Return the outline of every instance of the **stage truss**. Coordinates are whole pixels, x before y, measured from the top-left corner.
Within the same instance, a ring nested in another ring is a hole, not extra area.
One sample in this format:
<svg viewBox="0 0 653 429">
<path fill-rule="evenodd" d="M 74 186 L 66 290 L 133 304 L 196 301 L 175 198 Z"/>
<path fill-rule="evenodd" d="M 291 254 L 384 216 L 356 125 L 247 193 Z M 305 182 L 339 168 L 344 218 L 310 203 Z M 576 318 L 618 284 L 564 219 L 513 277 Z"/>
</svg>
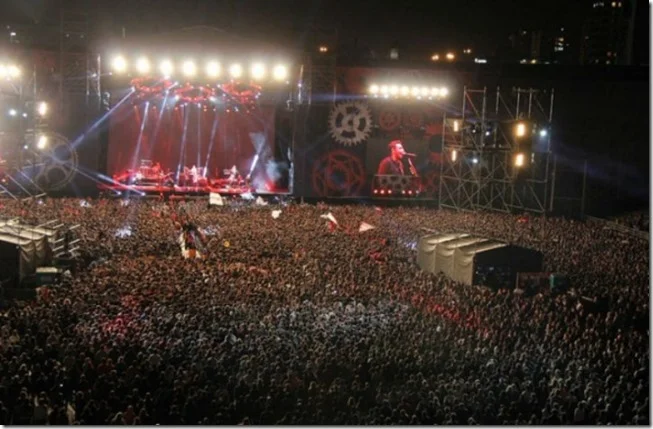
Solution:
<svg viewBox="0 0 653 429">
<path fill-rule="evenodd" d="M 505 212 L 523 212 L 546 213 L 548 204 L 551 161 L 550 138 L 554 98 L 553 91 L 514 88 L 505 95 L 498 87 L 495 93 L 484 89 L 464 89 L 461 116 L 445 116 L 443 120 L 443 158 L 440 176 L 440 207 L 458 210 L 487 210 Z M 516 141 L 512 133 L 513 128 L 520 120 L 543 131 L 543 135 L 531 133 L 525 143 Z M 525 161 L 521 168 L 513 166 L 518 155 Z"/>
</svg>

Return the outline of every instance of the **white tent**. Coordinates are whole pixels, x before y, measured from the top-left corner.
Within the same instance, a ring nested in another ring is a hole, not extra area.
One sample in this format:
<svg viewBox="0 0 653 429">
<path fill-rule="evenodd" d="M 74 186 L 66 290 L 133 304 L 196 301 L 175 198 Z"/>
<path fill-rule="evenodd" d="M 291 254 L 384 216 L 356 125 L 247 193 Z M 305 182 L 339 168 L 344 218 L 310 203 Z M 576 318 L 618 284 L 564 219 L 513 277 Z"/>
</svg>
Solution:
<svg viewBox="0 0 653 429">
<path fill-rule="evenodd" d="M 486 282 L 504 285 L 514 284 L 514 279 L 518 272 L 540 272 L 542 265 L 542 254 L 537 251 L 509 244 L 499 241 L 461 233 L 443 233 L 424 236 L 419 240 L 418 257 L 418 264 L 423 270 L 434 273 L 443 273 L 448 277 L 458 282 L 469 285 L 482 284 Z"/>
<path fill-rule="evenodd" d="M 32 242 L 34 246 L 34 255 L 33 253 L 34 263 L 38 266 L 47 265 L 51 260 L 52 252 L 49 240 L 49 236 L 33 227 L 22 225 L 5 225 L 0 228 L 0 234 L 17 237 L 24 240 Z"/>
<path fill-rule="evenodd" d="M 417 258 L 418 264 L 422 270 L 434 272 L 435 266 L 435 252 L 438 245 L 460 238 L 467 237 L 469 234 L 459 233 L 452 233 L 448 234 L 432 234 L 420 238 L 418 244 L 418 256 Z"/>
<path fill-rule="evenodd" d="M 455 250 L 460 247 L 471 245 L 485 240 L 484 238 L 473 236 L 467 236 L 444 242 L 440 245 L 438 245 L 435 252 L 434 271 L 436 273 L 442 272 L 449 277 L 453 278 L 455 263 Z"/>
</svg>

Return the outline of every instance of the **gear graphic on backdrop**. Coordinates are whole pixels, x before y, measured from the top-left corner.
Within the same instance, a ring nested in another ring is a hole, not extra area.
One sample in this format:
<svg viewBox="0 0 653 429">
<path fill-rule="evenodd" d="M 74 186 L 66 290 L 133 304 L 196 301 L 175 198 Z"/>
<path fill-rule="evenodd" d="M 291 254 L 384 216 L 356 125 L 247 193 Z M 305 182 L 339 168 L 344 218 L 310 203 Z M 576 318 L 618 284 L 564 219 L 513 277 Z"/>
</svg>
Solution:
<svg viewBox="0 0 653 429">
<path fill-rule="evenodd" d="M 365 184 L 366 179 L 366 175 L 364 167 L 360 159 L 351 153 L 343 149 L 339 149 L 325 154 L 314 162 L 312 172 L 312 180 L 313 188 L 317 195 L 321 197 L 336 196 L 359 196 Z"/>
<path fill-rule="evenodd" d="M 370 134 L 372 125 L 370 109 L 365 103 L 359 102 L 343 102 L 334 106 L 330 114 L 329 119 L 330 135 L 337 142 L 347 146 L 358 145 L 367 139 Z"/>
<path fill-rule="evenodd" d="M 46 135 L 48 142 L 47 147 L 41 151 L 41 167 L 38 172 L 35 179 L 36 183 L 45 190 L 50 191 L 60 190 L 71 183 L 77 172 L 79 164 L 78 153 L 67 138 L 60 134 L 56 133 L 49 133 Z"/>
<path fill-rule="evenodd" d="M 398 110 L 391 109 L 382 110 L 379 115 L 379 125 L 382 130 L 387 131 L 392 131 L 396 129 L 400 125 L 401 121 L 401 116 Z"/>
</svg>

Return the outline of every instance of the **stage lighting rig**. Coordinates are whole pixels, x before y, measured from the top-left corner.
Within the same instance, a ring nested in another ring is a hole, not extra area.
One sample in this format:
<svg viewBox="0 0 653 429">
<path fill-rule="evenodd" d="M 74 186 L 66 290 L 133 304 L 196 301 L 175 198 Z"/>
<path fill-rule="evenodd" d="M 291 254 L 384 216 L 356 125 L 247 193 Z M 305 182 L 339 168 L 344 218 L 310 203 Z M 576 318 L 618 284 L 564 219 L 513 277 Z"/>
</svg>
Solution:
<svg viewBox="0 0 653 429">
<path fill-rule="evenodd" d="M 160 70 L 162 74 L 163 74 L 165 78 L 170 78 L 174 72 L 174 66 L 172 62 L 172 61 L 166 59 L 161 62 L 160 66 Z"/>
<path fill-rule="evenodd" d="M 405 98 L 426 99 L 430 100 L 442 98 L 447 96 L 449 91 L 446 87 L 440 87 L 416 86 L 410 87 L 404 84 L 380 84 L 374 83 L 368 88 L 368 93 L 372 98 L 376 98 L 380 97 L 385 98 L 391 98 L 395 99 L 400 98 Z"/>
<path fill-rule="evenodd" d="M 38 138 L 37 143 L 37 148 L 40 150 L 42 150 L 46 148 L 48 143 L 48 140 L 47 136 L 43 135 L 42 135 Z"/>
<path fill-rule="evenodd" d="M 38 115 L 43 118 L 44 117 L 47 115 L 48 109 L 48 105 L 47 103 L 43 101 L 38 103 L 37 110 Z"/>
<path fill-rule="evenodd" d="M 241 77 L 242 75 L 242 67 L 240 64 L 236 63 L 232 64 L 229 68 L 229 73 L 232 78 L 237 79 Z"/>
<path fill-rule="evenodd" d="M 187 77 L 194 77 L 196 73 L 196 66 L 193 60 L 187 60 L 183 63 L 182 68 L 182 73 Z"/>
<path fill-rule="evenodd" d="M 206 69 L 206 73 L 208 77 L 212 78 L 216 78 L 220 76 L 221 72 L 221 67 L 219 62 L 215 61 L 211 61 L 207 63 Z"/>
<path fill-rule="evenodd" d="M 273 72 L 273 76 L 274 80 L 281 82 L 281 81 L 285 81 L 288 77 L 288 69 L 286 66 L 282 65 L 276 65 L 274 68 Z"/>
<path fill-rule="evenodd" d="M 21 71 L 20 67 L 15 64 L 0 63 L 0 79 L 14 80 L 19 78 L 21 75 Z"/>
<path fill-rule="evenodd" d="M 127 69 L 127 63 L 126 59 L 122 56 L 118 56 L 113 59 L 113 60 L 111 64 L 112 68 L 115 72 L 122 73 L 124 73 Z"/>
<path fill-rule="evenodd" d="M 149 60 L 145 57 L 142 57 L 137 60 L 136 65 L 136 70 L 141 74 L 146 74 L 150 72 L 150 64 Z"/>
<path fill-rule="evenodd" d="M 260 63 L 256 63 L 252 65 L 251 72 L 251 77 L 255 80 L 259 81 L 265 78 L 266 72 L 266 70 L 264 64 Z"/>
</svg>

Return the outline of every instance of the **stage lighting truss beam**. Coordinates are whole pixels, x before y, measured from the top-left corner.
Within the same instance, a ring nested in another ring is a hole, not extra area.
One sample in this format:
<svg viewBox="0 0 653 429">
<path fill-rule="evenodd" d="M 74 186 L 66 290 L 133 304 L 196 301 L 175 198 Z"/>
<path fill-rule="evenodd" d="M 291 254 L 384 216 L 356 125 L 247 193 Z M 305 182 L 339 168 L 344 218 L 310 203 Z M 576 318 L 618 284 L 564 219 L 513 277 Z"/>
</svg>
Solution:
<svg viewBox="0 0 653 429">
<path fill-rule="evenodd" d="M 550 155 L 549 132 L 545 151 L 535 152 L 525 151 L 525 166 L 520 168 L 514 167 L 514 158 L 521 150 L 515 140 L 499 123 L 523 118 L 535 120 L 537 114 L 548 129 L 551 123 L 553 96 L 551 92 L 549 109 L 544 109 L 538 98 L 539 91 L 518 89 L 512 92 L 512 99 L 507 99 L 497 87 L 496 94 L 491 94 L 486 89 L 478 90 L 464 88 L 462 114 L 458 117 L 443 117 L 443 158 L 440 177 L 440 207 L 458 210 L 487 210 L 505 212 L 524 212 L 546 213 L 549 195 Z M 489 100 L 490 95 L 494 95 L 494 100 Z M 526 109 L 522 104 L 527 99 Z M 487 108 L 492 105 L 493 111 Z"/>
</svg>

